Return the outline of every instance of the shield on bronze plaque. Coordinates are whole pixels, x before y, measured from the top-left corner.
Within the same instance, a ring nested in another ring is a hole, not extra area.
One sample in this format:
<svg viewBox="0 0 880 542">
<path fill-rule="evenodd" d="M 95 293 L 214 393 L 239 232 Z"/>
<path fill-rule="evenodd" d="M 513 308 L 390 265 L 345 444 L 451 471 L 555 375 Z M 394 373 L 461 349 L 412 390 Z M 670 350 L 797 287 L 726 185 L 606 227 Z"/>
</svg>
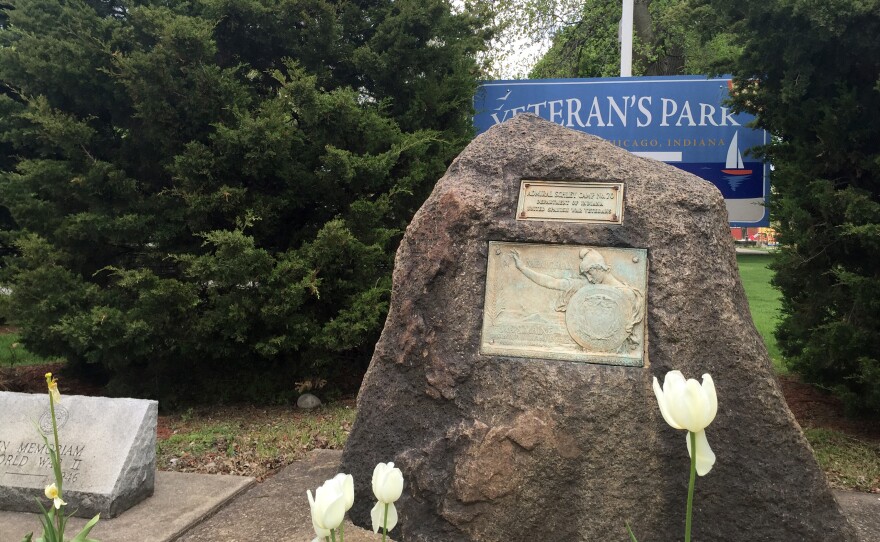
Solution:
<svg viewBox="0 0 880 542">
<path fill-rule="evenodd" d="M 627 338 L 627 325 L 632 316 L 632 303 L 626 292 L 621 288 L 600 284 L 590 284 L 579 289 L 572 297 L 568 304 L 565 319 L 568 332 L 575 341 L 588 352 L 617 352 Z"/>
</svg>

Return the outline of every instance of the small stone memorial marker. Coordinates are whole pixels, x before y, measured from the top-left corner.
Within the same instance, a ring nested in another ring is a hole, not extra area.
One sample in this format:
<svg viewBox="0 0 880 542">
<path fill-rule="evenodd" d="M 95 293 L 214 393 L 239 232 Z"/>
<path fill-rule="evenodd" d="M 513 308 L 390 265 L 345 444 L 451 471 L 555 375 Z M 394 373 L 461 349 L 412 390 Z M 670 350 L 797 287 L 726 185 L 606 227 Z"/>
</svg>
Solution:
<svg viewBox="0 0 880 542">
<path fill-rule="evenodd" d="M 669 541 L 682 539 L 689 465 L 684 432 L 674 430 L 662 419 L 651 383 L 675 368 L 691 379 L 711 373 L 718 392 L 718 414 L 705 433 L 718 460 L 710 472 L 696 481 L 695 541 L 785 541 L 852 542 L 857 537 L 840 511 L 808 446 L 784 401 L 765 348 L 753 324 L 738 273 L 724 200 L 715 186 L 674 167 L 635 156 L 600 139 L 527 115 L 519 115 L 476 138 L 457 158 L 409 225 L 396 256 L 390 312 L 359 394 L 357 418 L 345 448 L 341 470 L 354 476 L 357 495 L 369 495 L 372 470 L 377 463 L 392 461 L 403 470 L 406 485 L 398 506 L 402 541 L 459 541 L 547 542 L 627 540 L 626 522 L 642 540 Z M 357 499 L 351 515 L 360 526 L 370 526 L 370 499 Z"/>
<path fill-rule="evenodd" d="M 62 401 L 55 406 L 59 435 L 64 500 L 68 503 L 66 511 L 80 517 L 92 517 L 99 512 L 103 518 L 112 518 L 153 494 L 156 464 L 157 405 L 156 401 L 62 395 Z M 52 466 L 45 444 L 38 431 L 44 431 L 50 444 L 54 447 L 48 394 L 31 394 L 0 392 L 0 510 L 34 512 L 39 510 L 34 498 L 38 498 L 47 506 L 44 491 L 45 486 L 54 482 Z"/>
</svg>

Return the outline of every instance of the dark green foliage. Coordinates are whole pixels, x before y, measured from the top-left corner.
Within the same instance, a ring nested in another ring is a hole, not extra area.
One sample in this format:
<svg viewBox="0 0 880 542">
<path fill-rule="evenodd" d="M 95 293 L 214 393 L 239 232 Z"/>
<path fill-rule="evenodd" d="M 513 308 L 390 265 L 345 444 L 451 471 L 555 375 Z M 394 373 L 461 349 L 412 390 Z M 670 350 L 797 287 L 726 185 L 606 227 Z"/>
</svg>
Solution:
<svg viewBox="0 0 880 542">
<path fill-rule="evenodd" d="M 780 138 L 766 152 L 775 165 L 771 214 L 783 246 L 775 267 L 775 284 L 783 293 L 783 319 L 776 335 L 791 367 L 809 380 L 836 390 L 854 410 L 880 412 L 880 144 L 880 0 L 788 1 L 744 0 L 734 3 L 717 0 L 703 0 L 721 16 L 717 23 L 731 27 L 744 51 L 732 68 L 738 79 L 737 107 L 757 113 L 758 124 Z"/>
<path fill-rule="evenodd" d="M 388 305 L 393 257 L 403 229 L 450 161 L 471 137 L 471 100 L 479 77 L 475 55 L 484 47 L 483 22 L 467 14 L 454 15 L 444 0 L 198 0 L 191 2 L 80 0 L 1 0 L 0 13 L 0 147 L 0 200 L 14 218 L 3 238 L 21 253 L 6 259 L 0 282 L 13 286 L 8 311 L 21 324 L 23 342 L 36 354 L 65 357 L 76 367 L 101 367 L 111 380 L 111 391 L 185 400 L 192 397 L 281 399 L 293 394 L 293 379 L 362 370 L 381 328 Z"/>
<path fill-rule="evenodd" d="M 621 2 L 606 0 L 586 0 L 581 17 L 575 24 L 565 27 L 554 37 L 551 48 L 538 62 L 531 72 L 529 77 L 536 78 L 593 77 L 617 77 L 620 73 L 620 47 L 618 39 L 619 22 L 621 17 Z M 633 72 L 641 73 L 638 65 Z"/>
<path fill-rule="evenodd" d="M 635 3 L 634 18 L 633 75 L 664 75 L 703 74 L 713 65 L 736 58 L 740 50 L 733 43 L 728 29 L 720 25 L 711 27 L 706 23 L 717 20 L 712 10 L 700 9 L 689 4 L 689 0 L 641 0 Z M 619 28 L 622 7 L 620 0 L 585 0 L 576 21 L 564 27 L 554 36 L 550 50 L 542 57 L 530 74 L 534 78 L 594 77 L 617 77 L 620 73 L 620 57 Z"/>
</svg>

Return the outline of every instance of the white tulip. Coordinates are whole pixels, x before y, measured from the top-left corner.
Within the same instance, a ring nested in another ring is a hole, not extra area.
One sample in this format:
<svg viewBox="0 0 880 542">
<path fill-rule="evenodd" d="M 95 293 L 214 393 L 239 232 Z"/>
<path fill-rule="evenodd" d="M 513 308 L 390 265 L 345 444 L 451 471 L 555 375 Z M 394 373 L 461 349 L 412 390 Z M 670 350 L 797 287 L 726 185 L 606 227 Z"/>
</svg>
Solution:
<svg viewBox="0 0 880 542">
<path fill-rule="evenodd" d="M 388 504 L 395 502 L 400 498 L 403 487 L 403 478 L 401 470 L 394 467 L 394 462 L 380 463 L 375 467 L 372 479 L 372 487 L 374 494 L 378 501 Z"/>
<path fill-rule="evenodd" d="M 342 522 L 346 511 L 347 499 L 344 480 L 337 477 L 327 481 L 317 489 L 313 498 L 311 491 L 307 491 L 313 525 L 317 536 L 320 539 L 331 536 L 331 530 L 337 529 Z M 352 490 L 352 502 L 353 500 L 353 488 Z"/>
<path fill-rule="evenodd" d="M 348 474 L 339 473 L 331 480 L 336 484 L 340 484 L 342 492 L 345 498 L 345 511 L 350 510 L 354 502 L 354 484 L 352 475 Z"/>
<path fill-rule="evenodd" d="M 380 463 L 375 467 L 372 479 L 372 487 L 374 494 L 378 501 L 371 511 L 371 516 L 374 534 L 382 526 L 386 534 L 397 525 L 398 516 L 394 502 L 401 497 L 403 486 L 403 476 L 401 470 L 394 467 L 393 461 L 388 463 Z M 387 522 L 384 520 L 387 509 Z"/>
<path fill-rule="evenodd" d="M 706 438 L 705 429 L 714 419 L 717 413 L 717 398 L 713 380 L 709 374 L 704 374 L 702 385 L 694 379 L 686 380 L 680 371 L 671 371 L 666 374 L 662 390 L 656 376 L 653 380 L 653 387 L 663 419 L 675 429 L 683 429 L 696 434 L 696 470 L 698 475 L 702 476 L 708 473 L 714 464 L 715 458 Z M 689 434 L 686 439 L 689 456 L 692 455 Z"/>
</svg>

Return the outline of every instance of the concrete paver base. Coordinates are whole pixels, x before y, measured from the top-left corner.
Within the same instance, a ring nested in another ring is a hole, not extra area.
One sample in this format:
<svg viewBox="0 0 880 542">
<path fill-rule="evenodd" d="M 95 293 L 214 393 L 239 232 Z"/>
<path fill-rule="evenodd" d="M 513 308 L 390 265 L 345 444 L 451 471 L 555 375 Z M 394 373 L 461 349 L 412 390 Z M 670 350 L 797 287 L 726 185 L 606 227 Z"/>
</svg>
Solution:
<svg viewBox="0 0 880 542">
<path fill-rule="evenodd" d="M 863 542 L 880 542 L 880 494 L 874 494 L 835 490 L 834 495 L 842 510 L 856 530 Z"/>
<path fill-rule="evenodd" d="M 247 477 L 165 472 L 159 471 L 157 475 L 154 495 L 113 519 L 101 520 L 91 532 L 90 537 L 105 542 L 170 542 L 225 505 L 231 499 L 255 483 L 253 478 Z M 34 539 L 42 533 L 38 514 L 0 511 L 0 542 L 19 542 L 26 533 L 34 531 Z M 85 525 L 88 519 L 70 518 L 65 534 L 72 537 Z"/>
<path fill-rule="evenodd" d="M 333 477 L 338 471 L 342 451 L 324 450 L 314 450 L 304 460 L 291 465 L 247 491 L 217 514 L 182 536 L 178 542 L 248 542 L 275 541 L 310 542 L 315 538 L 306 491 L 310 489 L 314 492 L 326 480 Z M 356 527 L 346 519 L 344 538 L 346 542 L 379 542 L 382 536 Z M 355 495 L 356 499 L 374 500 L 373 494 L 365 495 Z"/>
</svg>

